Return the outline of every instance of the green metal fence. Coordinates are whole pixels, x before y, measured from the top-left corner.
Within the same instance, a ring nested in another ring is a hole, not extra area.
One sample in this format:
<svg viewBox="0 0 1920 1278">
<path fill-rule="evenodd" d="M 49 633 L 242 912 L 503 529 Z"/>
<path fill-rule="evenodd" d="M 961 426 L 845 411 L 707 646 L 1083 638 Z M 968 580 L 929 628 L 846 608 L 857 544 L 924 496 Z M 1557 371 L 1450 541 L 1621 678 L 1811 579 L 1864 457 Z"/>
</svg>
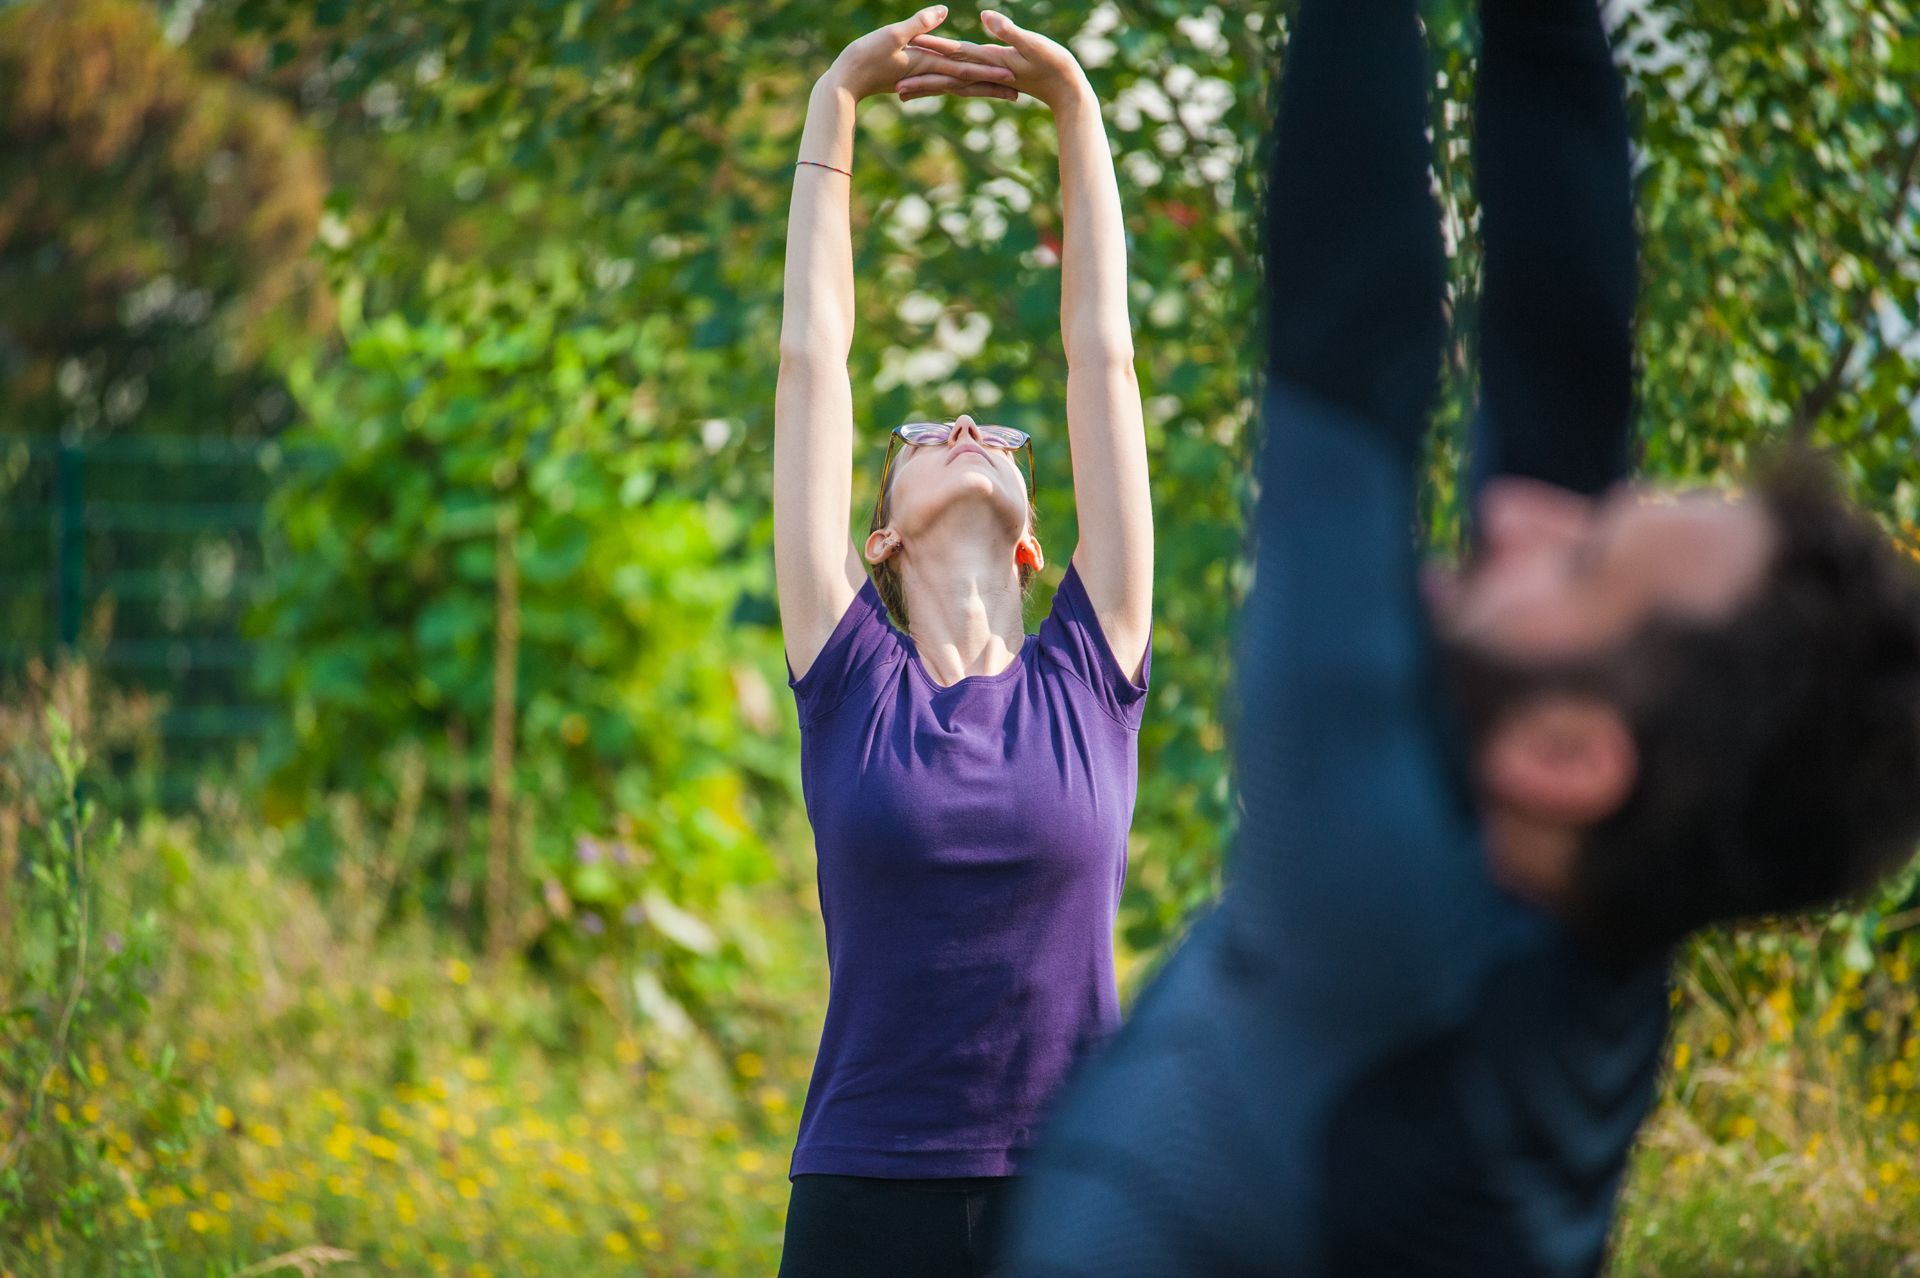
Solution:
<svg viewBox="0 0 1920 1278">
<path fill-rule="evenodd" d="M 251 686 L 256 643 L 245 635 L 244 616 L 269 583 L 265 569 L 273 538 L 261 519 L 272 487 L 305 458 L 273 442 L 204 437 L 144 436 L 73 439 L 51 435 L 0 432 L 0 679 L 12 683 L 35 655 L 49 661 L 61 650 L 82 650 L 103 679 L 116 687 L 145 689 L 170 703 L 159 721 L 165 756 L 162 802 L 190 798 L 198 775 L 231 759 L 236 744 L 258 736 L 281 712 Z"/>
</svg>

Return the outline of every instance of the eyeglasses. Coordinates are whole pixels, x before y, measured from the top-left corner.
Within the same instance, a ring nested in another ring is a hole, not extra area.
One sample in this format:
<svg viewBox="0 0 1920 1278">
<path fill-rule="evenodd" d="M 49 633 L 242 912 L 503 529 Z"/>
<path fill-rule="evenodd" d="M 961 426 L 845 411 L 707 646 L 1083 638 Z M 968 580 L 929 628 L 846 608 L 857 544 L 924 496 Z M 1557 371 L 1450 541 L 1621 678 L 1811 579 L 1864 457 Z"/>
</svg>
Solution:
<svg viewBox="0 0 1920 1278">
<path fill-rule="evenodd" d="M 881 503 L 886 494 L 895 440 L 903 440 L 911 446 L 933 446 L 947 443 L 953 436 L 953 423 L 913 422 L 895 427 L 889 434 L 888 449 L 875 501 L 873 522 L 877 522 Z M 1032 437 L 1026 432 L 1001 425 L 976 424 L 975 428 L 983 445 L 1012 452 L 1026 448 L 1029 501 L 1034 494 Z"/>
<path fill-rule="evenodd" d="M 943 444 L 951 437 L 953 423 L 915 422 L 895 427 L 892 433 L 915 445 Z M 1001 425 L 975 424 L 983 444 L 1013 451 L 1027 444 L 1030 439 L 1029 433 Z"/>
</svg>

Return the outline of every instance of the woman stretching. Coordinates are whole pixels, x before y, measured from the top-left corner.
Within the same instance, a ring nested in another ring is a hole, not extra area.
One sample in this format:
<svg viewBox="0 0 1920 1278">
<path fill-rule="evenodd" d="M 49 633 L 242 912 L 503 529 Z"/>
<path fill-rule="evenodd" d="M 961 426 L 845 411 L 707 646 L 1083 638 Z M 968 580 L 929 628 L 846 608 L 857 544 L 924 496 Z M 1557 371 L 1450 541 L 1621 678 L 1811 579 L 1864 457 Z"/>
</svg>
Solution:
<svg viewBox="0 0 1920 1278">
<path fill-rule="evenodd" d="M 813 88 L 795 173 L 789 228 L 774 457 L 776 570 L 787 658 L 801 726 L 803 792 L 814 834 L 831 978 L 829 1006 L 792 1161 L 782 1278 L 984 1274 L 1000 1196 L 1036 1140 L 1052 1099 L 1071 1070 L 1118 1025 L 1111 941 L 1135 796 L 1137 734 L 1149 672 L 1153 548 L 1146 451 L 1127 309 L 1125 252 L 1117 186 L 1097 101 L 1082 70 L 1064 47 L 989 11 L 981 19 L 994 44 L 932 37 L 947 9 L 937 5 L 851 43 Z M 1062 328 L 1068 371 L 1065 399 L 1080 539 L 1037 635 L 1024 633 L 1023 598 L 1044 560 L 1032 519 L 1032 448 L 1025 432 L 973 420 L 906 423 L 891 430 L 867 538 L 857 550 L 847 533 L 855 428 L 847 364 L 855 318 L 849 209 L 856 103 L 885 93 L 1039 99 L 1057 122 L 1063 199 Z"/>
</svg>

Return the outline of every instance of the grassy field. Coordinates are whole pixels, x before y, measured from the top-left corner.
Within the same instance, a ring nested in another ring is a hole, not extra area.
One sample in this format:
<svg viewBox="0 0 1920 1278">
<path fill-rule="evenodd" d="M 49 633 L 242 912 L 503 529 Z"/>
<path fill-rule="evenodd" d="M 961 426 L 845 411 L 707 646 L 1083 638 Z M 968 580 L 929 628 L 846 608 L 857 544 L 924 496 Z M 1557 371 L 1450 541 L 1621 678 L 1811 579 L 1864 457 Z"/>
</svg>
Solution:
<svg viewBox="0 0 1920 1278">
<path fill-rule="evenodd" d="M 209 787 L 195 816 L 147 816 L 116 834 L 98 820 L 87 828 L 93 949 L 79 992 L 20 987 L 47 957 L 20 915 L 9 919 L 6 1004 L 72 1008 L 58 1051 L 36 1057 L 19 1029 L 10 1046 L 0 1271 L 7 1275 L 180 1274 L 764 1275 L 776 1268 L 788 1153 L 825 997 L 824 957 L 810 891 L 776 887 L 732 900 L 760 938 L 747 978 L 727 993 L 732 1015 L 758 1017 L 766 1051 L 727 1054 L 615 954 L 564 976 L 517 957 L 490 966 L 445 930 L 389 914 L 391 842 L 337 802 L 340 825 L 357 839 L 336 880 L 319 892 L 288 864 L 282 838 L 233 794 Z M 1920 1274 L 1920 1112 L 1912 948 L 1898 918 L 1870 945 L 1817 927 L 1716 939 L 1690 954 L 1675 989 L 1679 1016 L 1662 1108 L 1644 1133 L 1619 1229 L 1614 1276 Z M 18 856 L 28 824 L 60 813 L 13 809 L 0 835 Z"/>
</svg>

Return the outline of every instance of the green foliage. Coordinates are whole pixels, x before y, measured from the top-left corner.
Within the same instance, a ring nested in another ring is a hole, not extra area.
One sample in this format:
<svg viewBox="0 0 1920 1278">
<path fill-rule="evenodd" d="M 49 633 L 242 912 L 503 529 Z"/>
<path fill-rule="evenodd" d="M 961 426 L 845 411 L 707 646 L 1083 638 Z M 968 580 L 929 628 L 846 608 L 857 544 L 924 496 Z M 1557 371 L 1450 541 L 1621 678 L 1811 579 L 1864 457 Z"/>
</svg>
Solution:
<svg viewBox="0 0 1920 1278">
<path fill-rule="evenodd" d="M 58 360 L 119 362 L 175 323 L 222 323 L 240 351 L 257 351 L 266 326 L 297 298 L 313 321 L 325 318 L 324 297 L 311 291 L 315 273 L 307 252 L 317 225 L 325 181 L 312 140 L 286 110 L 229 76 L 208 73 L 168 42 L 152 9 L 133 0 L 74 0 L 13 6 L 0 22 L 0 275 L 0 330 L 24 364 L 18 386 L 29 393 L 49 390 Z M 129 415 L 122 410 L 104 424 L 116 427 Z"/>
<path fill-rule="evenodd" d="M 642 1079 L 649 1100 L 626 1129 L 652 1179 L 598 1182 L 512 1242 L 588 1273 L 580 1240 L 672 1255 L 680 1273 L 767 1269 L 780 1177 L 824 982 L 771 575 L 771 438 L 786 200 L 807 87 L 848 39 L 904 12 L 883 6 L 630 0 L 210 0 L 200 5 L 41 0 L 0 15 L 0 393 L 7 427 L 272 435 L 292 415 L 316 465 L 291 471 L 273 510 L 273 591 L 257 615 L 261 690 L 293 712 L 258 760 L 267 831 L 241 806 L 219 811 L 249 867 L 186 856 L 172 833 L 140 837 L 160 873 L 141 890 L 176 907 L 171 931 L 220 936 L 170 970 L 168 1017 L 216 1008 L 194 1059 L 223 1062 L 233 1113 L 193 1157 L 217 1189 L 194 1208 L 159 1154 L 185 1109 L 143 1089 L 170 1029 L 139 1010 L 133 958 L 74 1022 L 105 1046 L 136 1025 L 151 1042 L 101 1124 L 12 1126 L 47 1158 L 127 1158 L 140 1203 L 170 1203 L 160 1250 L 237 1260 L 258 1247 L 346 1241 L 388 1266 L 418 1268 L 427 1252 L 498 1265 L 500 1228 L 435 1160 L 434 1097 L 478 1043 L 512 1043 L 514 1077 L 549 1076 L 562 1113 Z M 1920 17 L 1909 0 L 1651 0 L 1614 7 L 1641 139 L 1643 440 L 1651 478 L 1717 481 L 1796 425 L 1839 449 L 1857 493 L 1897 524 L 1915 521 Z M 1254 225 L 1269 88 L 1286 29 L 1266 4 L 1021 0 L 1014 16 L 1078 49 L 1103 100 L 1122 185 L 1159 541 L 1154 665 L 1121 956 L 1154 955 L 1218 881 L 1237 815 L 1230 778 L 1232 617 L 1246 586 L 1260 262 Z M 1030 104 L 880 100 L 862 107 L 853 202 L 859 311 L 855 512 L 865 507 L 893 423 L 968 409 L 1033 431 L 1050 562 L 1066 563 L 1074 533 L 1057 322 L 1059 220 L 1050 121 Z M 1705 1178 L 1744 1158 L 1774 1179 L 1819 1113 L 1756 1100 L 1783 1070 L 1844 1096 L 1893 1096 L 1910 1047 L 1911 875 L 1866 908 L 1777 934 L 1712 937 L 1690 956 L 1683 1041 L 1714 1068 L 1675 1073 L 1621 1261 L 1631 1273 L 1749 1258 Z M 1472 396 L 1479 220 L 1472 185 L 1473 4 L 1429 4 L 1437 173 L 1448 220 L 1455 322 L 1430 469 L 1428 523 L 1444 549 L 1460 522 L 1452 477 Z M 423 921 L 468 923 L 489 835 L 495 649 L 507 614 L 520 633 L 505 780 L 523 956 L 566 983 L 471 971 Z M 1852 1195 L 1777 1265 L 1817 1266 L 1895 1246 L 1897 1125 L 1876 1120 L 1835 1164 L 1804 1157 L 1770 1208 L 1803 1210 L 1824 1177 Z M 10 933 L 8 1006 L 52 1010 L 74 971 L 74 889 L 36 877 L 39 929 Z M 126 1183 L 98 1160 L 65 1180 L 25 1158 L 5 1183 L 5 1228 L 63 1198 L 67 1244 Z M 7 1099 L 27 1099 L 54 1026 L 10 1019 Z M 138 1271 L 148 1236 L 127 1203 L 95 1228 Z M 410 1126 L 398 1163 L 368 1145 L 385 1096 Z M 611 1019 L 624 1074 L 598 1072 L 583 1028 Z M 232 1192 L 238 1235 L 199 1239 L 213 1193 Z M 522 1169 L 500 1201 L 556 1204 L 543 1170 Z M 33 847 L 86 820 L 60 798 Z M 318 1171 L 339 1126 L 363 1158 Z M 1849 1032 L 1870 1064 L 1826 1067 Z M 302 894 L 294 869 L 332 880 L 325 903 Z M 1804 1042 L 1769 1001 L 1785 986 Z M 1665 1250 L 1659 1228 L 1709 1239 Z M 140 476 L 185 493 L 204 478 Z M 204 1081 L 174 1079 L 189 1110 Z"/>
<path fill-rule="evenodd" d="M 99 835 L 93 758 L 117 706 L 89 707 L 86 669 L 68 666 L 50 699 L 74 718 L 24 699 L 47 731 L 24 732 L 0 709 L 0 880 L 27 888 L 0 899 L 0 1274 L 401 1274 L 634 1273 L 693 1276 L 771 1272 L 777 1255 L 790 1125 L 800 1103 L 826 983 L 818 924 L 783 888 L 723 895 L 715 927 L 729 934 L 751 919 L 751 951 L 731 971 L 734 998 L 764 1009 L 749 1045 L 727 1055 L 656 1001 L 635 1001 L 633 968 L 604 955 L 562 982 L 511 955 L 499 964 L 468 963 L 464 943 L 428 918 L 386 919 L 396 846 L 390 832 L 349 819 L 350 799 L 332 795 L 341 826 L 338 890 L 316 896 L 279 833 L 238 792 L 210 785 L 203 810 L 184 816 L 144 810 Z M 4 864 L 22 830 L 26 866 Z"/>
<path fill-rule="evenodd" d="M 461 787 L 486 784 L 497 626 L 503 606 L 515 612 L 519 632 L 512 781 L 532 838 L 522 897 L 543 880 L 565 893 L 545 917 L 552 946 L 596 949 L 610 928 L 639 929 L 671 953 L 706 948 L 667 924 L 673 905 L 647 909 L 648 891 L 705 913 L 726 886 L 767 878 L 764 802 L 790 802 L 784 739 L 766 674 L 770 639 L 743 644 L 730 625 L 743 585 L 763 576 L 739 551 L 747 520 L 697 482 L 711 452 L 697 433 L 668 431 L 638 404 L 632 388 L 666 337 L 647 320 L 601 321 L 579 263 L 555 245 L 533 271 L 504 276 L 476 269 L 425 298 L 426 317 L 413 322 L 394 312 L 349 327 L 344 360 L 296 367 L 292 383 L 309 421 L 288 438 L 315 458 L 282 490 L 274 518 L 286 547 L 273 597 L 259 614 L 270 656 L 260 678 L 292 706 L 293 737 L 268 741 L 271 794 L 282 811 L 299 814 L 301 796 L 327 786 L 379 795 L 393 758 L 362 743 L 474 743 L 438 765 Z M 501 599 L 498 540 L 504 535 L 518 564 L 517 600 Z M 427 889 L 431 898 L 474 867 L 452 864 Z M 449 838 L 481 844 L 478 812 Z M 601 839 L 621 855 L 598 855 Z"/>
<path fill-rule="evenodd" d="M 304 19 L 304 7 L 259 0 L 234 10 L 242 25 L 268 34 L 288 68 L 335 57 L 330 110 L 379 141 L 354 162 L 389 175 L 377 197 L 336 201 L 356 237 L 344 293 L 368 315 L 466 316 L 504 294 L 445 281 L 540 273 L 563 252 L 575 283 L 519 316 L 539 333 L 588 324 L 648 335 L 631 364 L 630 420 L 669 424 L 683 443 L 698 421 L 728 424 L 710 467 L 641 462 L 676 492 L 709 494 L 743 520 L 742 537 L 714 550 L 718 573 L 738 555 L 763 566 L 733 574 L 740 621 L 774 618 L 767 573 L 771 411 L 788 171 L 808 83 L 846 39 L 894 15 L 868 5 L 821 15 L 795 3 L 756 9 L 572 4 L 550 14 L 492 0 L 430 5 L 392 0 Z M 1864 498 L 1911 519 L 1911 350 L 1915 271 L 1910 163 L 1920 124 L 1910 89 L 1919 27 L 1903 4 L 1773 5 L 1645 6 L 1626 12 L 1618 35 L 1645 144 L 1644 415 L 1649 472 L 1688 480 L 1714 475 L 1799 418 L 1843 448 Z M 1127 209 L 1136 330 L 1160 530 L 1155 707 L 1144 728 L 1135 866 L 1124 908 L 1129 942 L 1152 948 L 1211 890 L 1236 817 L 1227 774 L 1231 615 L 1249 574 L 1243 551 L 1259 265 L 1253 227 L 1270 70 L 1285 33 L 1259 6 L 1056 3 L 1022 7 L 1023 23 L 1073 37 L 1105 102 Z M 854 355 L 856 420 L 874 452 L 856 452 L 856 509 L 869 497 L 884 428 L 897 420 L 970 408 L 1035 432 L 1042 520 L 1063 563 L 1073 530 L 1057 327 L 1057 192 L 1045 111 L 1002 104 L 932 100 L 864 105 L 853 189 L 860 332 Z M 1451 479 L 1472 391 L 1478 259 L 1470 148 L 1475 27 L 1470 4 L 1444 4 L 1428 15 L 1436 65 L 1436 157 L 1455 248 L 1451 303 L 1458 323 L 1436 435 L 1430 515 L 1442 546 L 1458 526 Z M 538 383 L 558 372 L 537 339 L 521 375 Z M 752 624 L 721 643 L 760 644 Z"/>
<path fill-rule="evenodd" d="M 221 710 L 242 700 L 242 671 L 217 665 L 182 668 L 181 649 L 231 619 L 225 600 L 254 586 L 255 538 L 243 528 L 231 540 L 204 532 L 207 512 L 233 511 L 245 494 L 232 467 L 174 462 L 157 475 L 151 456 L 127 465 L 127 436 L 174 436 L 215 442 L 272 437 L 292 411 L 271 348 L 318 337 L 332 317 L 310 250 L 326 189 L 319 148 L 291 109 L 171 42 L 153 7 L 133 0 L 54 0 L 0 6 L 0 525 L 0 670 L 58 640 L 54 565 L 79 594 L 97 596 L 109 578 L 123 574 L 86 628 L 90 636 L 173 650 L 165 666 L 142 666 L 146 688 L 192 710 Z M 56 490 L 92 504 L 68 546 L 56 550 L 50 507 Z M 55 435 L 74 447 L 75 467 L 56 466 L 48 443 Z M 187 529 L 151 518 L 186 513 Z M 182 768 L 211 766 L 202 758 L 173 758 Z M 180 756 L 205 744 L 183 736 Z M 161 496 L 177 506 L 156 512 Z"/>
<path fill-rule="evenodd" d="M 1644 163 L 1646 431 L 1649 465 L 1659 474 L 1702 479 L 1743 463 L 1755 444 L 1799 427 L 1837 451 L 1860 497 L 1903 523 L 1915 519 L 1915 387 L 1920 384 L 1920 345 L 1912 340 L 1920 313 L 1920 96 L 1920 10 L 1906 0 L 1805 4 L 1694 3 L 1668 13 L 1665 41 L 1685 54 L 1670 66 L 1648 65 L 1638 79 Z M 1639 23 L 1638 57 L 1651 60 L 1650 20 Z"/>
<path fill-rule="evenodd" d="M 197 10 L 185 51 L 293 110 L 321 136 L 333 184 L 321 258 L 342 308 L 339 344 L 288 349 L 280 360 L 322 468 L 290 482 L 276 515 L 289 544 L 260 626 L 271 647 L 262 685 L 295 703 L 295 730 L 265 752 L 275 818 L 313 820 L 310 792 L 349 786 L 379 815 L 399 810 L 393 751 L 424 750 L 433 777 L 419 818 L 443 850 L 415 871 L 428 906 L 455 905 L 478 860 L 497 608 L 496 527 L 507 518 L 523 589 L 512 790 L 535 843 L 519 891 L 543 887 L 548 940 L 592 944 L 583 919 L 640 918 L 662 972 L 677 979 L 737 951 L 701 955 L 643 920 L 710 913 L 720 883 L 777 875 L 803 882 L 805 858 L 782 847 L 797 800 L 770 571 L 771 414 L 788 175 L 808 84 L 847 39 L 897 14 L 877 6 L 606 4 L 398 0 L 316 7 L 285 0 L 215 0 Z M 1914 168 L 1920 121 L 1912 90 L 1920 25 L 1905 2 L 1623 5 L 1617 34 L 1642 139 L 1644 437 L 1651 476 L 1713 478 L 1798 422 L 1841 449 L 1860 494 L 1897 521 L 1913 519 Z M 1232 615 L 1250 574 L 1245 549 L 1259 268 L 1254 222 L 1270 76 L 1286 32 L 1263 6 L 1035 0 L 1017 16 L 1078 48 L 1103 99 L 1122 179 L 1160 548 L 1153 709 L 1143 733 L 1134 868 L 1122 911 L 1128 945 L 1149 952 L 1214 888 L 1237 815 L 1229 778 Z M 1074 537 L 1057 327 L 1057 195 L 1048 118 L 1031 104 L 880 100 L 864 106 L 855 176 L 857 511 L 870 495 L 885 428 L 905 417 L 974 409 L 1036 433 L 1041 521 L 1062 564 Z M 1442 547 L 1459 525 L 1451 478 L 1472 393 L 1479 223 L 1472 185 L 1473 5 L 1431 6 L 1437 172 L 1454 250 L 1450 300 L 1456 322 L 1433 457 L 1429 517 Z M 580 859 L 586 836 L 628 858 Z"/>
<path fill-rule="evenodd" d="M 89 1209 L 0 1218 L 0 1264 L 24 1273 L 391 1274 L 769 1274 L 778 1260 L 792 1124 L 803 1095 L 827 984 L 817 918 L 786 888 L 740 893 L 719 912 L 752 919 L 758 942 L 734 975 L 739 1005 L 774 1009 L 754 1047 L 725 1057 L 708 1038 L 626 996 L 630 971 L 612 955 L 562 984 L 518 961 L 469 965 L 461 942 L 422 917 L 383 924 L 388 831 L 343 832 L 341 889 L 318 897 L 287 858 L 286 843 L 239 795 L 222 793 L 198 816 L 139 815 L 102 868 L 154 922 L 139 977 L 149 1004 L 114 1034 L 80 1041 L 62 1141 L 100 1156 L 55 1166 L 47 1189 Z M 1850 923 L 1746 931 L 1705 940 L 1678 991 L 1674 1046 L 1661 1106 L 1644 1132 L 1609 1271 L 1617 1276 L 1739 1272 L 1841 1278 L 1894 1272 L 1920 1245 L 1920 1029 L 1914 971 L 1920 948 L 1912 914 L 1878 921 L 1867 949 L 1852 944 Z M 183 1108 L 207 1116 L 176 1131 L 156 1116 Z M 27 972 L 17 954 L 0 950 L 0 980 Z M 10 755 L 56 774 L 47 750 Z M 11 1099 L 15 1066 L 12 1052 L 0 1061 Z M 24 807 L 9 790 L 0 820 Z"/>
<path fill-rule="evenodd" d="M 771 653 L 777 640 L 770 568 L 771 411 L 789 165 L 807 85 L 848 33 L 883 20 L 879 9 L 836 15 L 833 32 L 793 6 L 754 18 L 703 9 L 680 25 L 651 7 L 572 9 L 556 24 L 482 7 L 357 10 L 338 27 L 309 29 L 289 10 L 243 5 L 238 17 L 283 33 L 288 64 L 346 54 L 331 107 L 367 135 L 343 153 L 381 192 L 334 201 L 349 234 L 334 260 L 347 319 L 390 341 L 397 324 L 476 339 L 476 315 L 532 334 L 513 378 L 540 388 L 563 376 L 546 336 L 585 327 L 618 333 L 610 375 L 632 379 L 625 398 L 594 389 L 571 448 L 613 488 L 637 474 L 653 505 L 699 494 L 731 511 L 737 531 L 679 569 L 731 594 L 733 629 L 701 649 L 712 661 Z M 1127 904 L 1131 942 L 1152 946 L 1216 886 L 1219 851 L 1233 818 L 1222 760 L 1230 599 L 1245 586 L 1247 339 L 1257 268 L 1249 230 L 1254 173 L 1241 148 L 1260 131 L 1268 23 L 1237 12 L 1196 30 L 1114 28 L 1102 77 L 1128 186 L 1142 385 L 1148 405 L 1157 504 L 1181 515 L 1162 541 L 1154 716 L 1144 733 L 1140 828 L 1148 839 Z M 1074 528 L 1061 401 L 1066 373 L 1057 335 L 1059 223 L 1049 121 L 1042 111 L 930 102 L 866 107 L 856 208 L 862 339 L 855 356 L 856 414 L 875 452 L 851 459 L 869 486 L 891 422 L 970 407 L 1033 431 L 1039 441 L 1040 517 L 1064 563 Z M 299 396 L 316 427 L 374 437 L 366 413 L 396 414 L 398 399 L 354 384 L 379 381 L 425 397 L 399 432 L 435 419 L 442 438 L 512 455 L 431 371 L 381 367 L 361 334 L 340 366 L 318 363 Z M 287 527 L 329 526 L 342 541 L 418 491 L 428 504 L 454 500 L 442 485 L 398 485 L 369 461 L 358 497 L 327 486 L 292 499 Z M 401 650 L 404 626 L 347 618 L 369 595 L 320 576 L 314 594 L 337 612 L 318 634 L 359 651 Z M 633 573 L 662 614 L 671 552 L 654 542 Z M 440 574 L 405 592 L 443 618 L 483 616 L 477 601 L 428 601 Z M 349 657 L 326 638 L 336 684 L 352 685 L 379 662 Z M 779 696 L 780 746 L 767 768 L 793 775 L 791 717 Z M 754 768 L 753 732 L 736 729 L 724 752 Z M 1079 4 L 1047 17 L 1056 30 L 1084 26 L 1094 8 Z M 303 619 L 273 632 L 308 662 Z M 510 301 L 513 278 L 540 279 L 537 301 Z M 656 671 L 651 695 L 669 702 L 686 694 Z M 420 548 L 412 514 L 395 541 Z M 405 706 L 374 683 L 358 695 Z M 783 673 L 777 661 L 759 666 L 775 689 Z M 583 577 L 569 584 L 569 606 L 581 608 Z M 413 32 L 404 46 L 367 32 Z"/>
<path fill-rule="evenodd" d="M 162 1274 L 159 1245 L 146 1217 L 146 1200 L 185 1183 L 175 1156 L 210 1126 L 208 1108 L 175 1076 L 173 1051 L 142 1057 L 115 1084 L 120 1104 L 143 1129 L 140 1156 L 127 1158 L 132 1143 L 116 1143 L 114 1127 L 100 1125 L 109 1075 L 105 1064 L 146 1031 L 152 1018 L 147 989 L 163 933 L 153 908 L 127 910 L 102 891 L 124 871 L 125 825 L 116 817 L 102 833 L 98 803 L 86 792 L 88 752 L 65 713 L 49 704 L 42 732 L 23 734 L 0 761 L 0 809 L 14 838 L 24 832 L 23 867 L 0 861 L 9 885 L 0 909 L 0 1266 L 28 1265 L 32 1249 L 55 1237 L 70 1239 L 117 1272 Z"/>
</svg>

